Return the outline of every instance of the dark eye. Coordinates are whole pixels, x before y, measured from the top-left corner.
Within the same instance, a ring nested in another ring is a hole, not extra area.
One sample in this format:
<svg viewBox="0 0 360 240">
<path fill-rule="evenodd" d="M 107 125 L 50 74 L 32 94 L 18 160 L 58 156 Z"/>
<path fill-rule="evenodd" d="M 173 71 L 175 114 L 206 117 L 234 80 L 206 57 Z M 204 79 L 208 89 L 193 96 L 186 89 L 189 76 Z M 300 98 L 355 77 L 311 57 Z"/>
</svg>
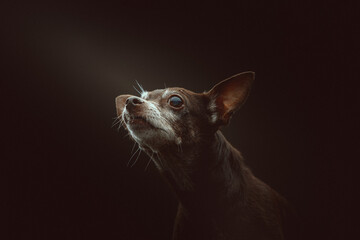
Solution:
<svg viewBox="0 0 360 240">
<path fill-rule="evenodd" d="M 182 106 L 183 104 L 183 103 L 182 99 L 178 96 L 171 96 L 169 99 L 169 104 L 173 107 L 178 108 Z"/>
</svg>

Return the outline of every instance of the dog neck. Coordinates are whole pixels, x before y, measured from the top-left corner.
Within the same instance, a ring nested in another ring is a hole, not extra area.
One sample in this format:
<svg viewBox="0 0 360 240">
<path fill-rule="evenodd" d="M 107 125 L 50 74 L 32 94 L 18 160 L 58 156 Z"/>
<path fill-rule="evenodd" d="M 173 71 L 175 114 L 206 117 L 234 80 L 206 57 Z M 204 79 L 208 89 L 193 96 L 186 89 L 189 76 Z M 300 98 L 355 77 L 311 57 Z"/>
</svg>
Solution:
<svg viewBox="0 0 360 240">
<path fill-rule="evenodd" d="M 197 210 L 215 205 L 220 206 L 230 206 L 238 202 L 239 199 L 244 199 L 245 193 L 246 180 L 245 176 L 249 175 L 249 171 L 244 165 L 241 154 L 228 142 L 219 130 L 214 135 L 208 136 L 196 146 L 183 146 L 182 149 L 176 149 L 168 148 L 158 153 L 154 159 L 161 166 L 160 171 L 175 193 L 180 202 L 185 208 Z"/>
</svg>

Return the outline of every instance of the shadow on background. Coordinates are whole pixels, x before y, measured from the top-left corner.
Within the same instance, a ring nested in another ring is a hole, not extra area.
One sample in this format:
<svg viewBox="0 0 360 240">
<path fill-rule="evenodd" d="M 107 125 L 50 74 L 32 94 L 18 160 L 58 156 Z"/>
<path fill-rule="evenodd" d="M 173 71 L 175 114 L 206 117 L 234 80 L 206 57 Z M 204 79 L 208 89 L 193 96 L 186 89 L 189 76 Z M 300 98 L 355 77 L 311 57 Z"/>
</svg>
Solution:
<svg viewBox="0 0 360 240">
<path fill-rule="evenodd" d="M 302 221 L 300 228 L 305 239 L 345 239 L 351 236 L 354 225 L 351 211 L 353 202 L 353 172 L 350 166 L 354 159 L 349 150 L 356 135 L 347 130 L 355 121 L 355 88 L 349 87 L 349 81 L 354 80 L 355 64 L 351 62 L 351 47 L 356 41 L 350 37 L 352 20 L 356 10 L 349 5 L 336 6 L 329 3 L 316 6 L 312 3 L 291 4 L 261 3 L 254 1 L 241 1 L 237 3 L 167 4 L 86 3 L 13 3 L 7 5 L 3 17 L 5 70 L 2 74 L 2 143 L 5 167 L 3 171 L 6 218 L 5 239 L 170 239 L 177 202 L 152 165 L 144 171 L 149 158 L 143 154 L 133 168 L 126 167 L 133 144 L 123 131 L 111 126 L 115 116 L 114 98 L 123 93 L 137 94 L 132 86 L 138 81 L 148 90 L 178 85 L 199 92 L 208 90 L 217 82 L 236 73 L 249 70 L 256 71 L 256 82 L 248 101 L 224 131 L 234 146 L 240 149 L 255 174 L 292 202 Z"/>
</svg>

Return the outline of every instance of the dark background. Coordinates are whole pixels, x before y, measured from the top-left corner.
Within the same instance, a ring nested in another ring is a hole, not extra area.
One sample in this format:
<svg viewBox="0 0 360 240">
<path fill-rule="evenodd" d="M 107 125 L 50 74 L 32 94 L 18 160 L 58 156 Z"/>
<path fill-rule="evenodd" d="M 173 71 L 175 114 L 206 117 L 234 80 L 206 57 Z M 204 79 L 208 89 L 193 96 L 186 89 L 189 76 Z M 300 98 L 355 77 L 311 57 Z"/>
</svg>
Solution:
<svg viewBox="0 0 360 240">
<path fill-rule="evenodd" d="M 297 210 L 301 223 L 299 227 L 305 239 L 347 239 L 355 233 L 354 192 L 355 157 L 353 150 L 359 142 L 355 134 L 358 124 L 355 114 L 358 104 L 355 100 L 355 59 L 358 48 L 354 37 L 359 33 L 354 20 L 356 8 L 348 3 L 303 1 L 296 3 L 281 3 L 277 1 L 256 1 L 179 3 L 172 0 L 164 4 L 115 2 L 83 3 L 66 2 L 50 3 L 12 1 L 3 5 L 1 18 L 4 62 L 1 80 L 2 161 L 1 174 L 3 186 L 1 200 L 6 222 L 3 239 L 170 239 L 177 201 L 162 180 L 152 164 L 144 171 L 149 158 L 143 153 L 133 168 L 126 167 L 133 144 L 123 131 L 111 126 L 115 116 L 114 98 L 123 93 L 137 94 L 132 86 L 137 79 L 147 90 L 172 86 L 180 86 L 196 91 L 208 90 L 217 82 L 238 72 L 251 70 L 256 72 L 256 81 L 248 101 L 224 131 L 229 140 L 241 150 L 254 174 L 285 196 Z"/>
</svg>

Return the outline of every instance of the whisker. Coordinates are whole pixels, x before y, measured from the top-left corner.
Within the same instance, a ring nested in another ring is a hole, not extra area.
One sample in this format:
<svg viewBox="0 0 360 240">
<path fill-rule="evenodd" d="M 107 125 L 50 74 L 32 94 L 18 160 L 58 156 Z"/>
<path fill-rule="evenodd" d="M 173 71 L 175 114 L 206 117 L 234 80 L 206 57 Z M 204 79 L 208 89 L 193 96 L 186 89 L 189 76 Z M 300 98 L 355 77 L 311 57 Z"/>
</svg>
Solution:
<svg viewBox="0 0 360 240">
<path fill-rule="evenodd" d="M 137 84 L 141 91 L 141 93 L 145 92 L 145 91 L 141 85 L 142 84 L 138 84 L 140 83 L 136 80 L 135 80 Z"/>
<path fill-rule="evenodd" d="M 138 148 L 132 155 L 127 164 L 127 168 L 128 167 L 131 161 L 131 160 L 134 156 L 140 149 L 140 147 L 138 147 Z"/>
<path fill-rule="evenodd" d="M 120 122 L 117 120 L 116 120 L 112 123 L 111 128 L 112 128 Z"/>
<path fill-rule="evenodd" d="M 125 126 L 124 125 L 124 120 L 120 119 L 118 128 L 116 129 L 119 131 L 121 127 Z"/>
<path fill-rule="evenodd" d="M 141 96 L 141 92 L 133 85 L 133 87 L 137 93 L 139 93 Z"/>
<path fill-rule="evenodd" d="M 131 153 L 132 154 L 135 147 L 137 143 L 138 142 L 134 142 L 134 144 L 132 148 Z"/>
<path fill-rule="evenodd" d="M 125 128 L 125 122 L 122 118 L 119 123 L 118 132 L 122 126 L 123 127 Z"/>
<path fill-rule="evenodd" d="M 182 148 L 181 144 L 179 144 L 177 145 L 178 149 L 178 152 L 182 153 Z"/>
<path fill-rule="evenodd" d="M 157 157 L 159 161 L 160 166 L 163 168 L 164 168 L 163 162 L 162 161 L 158 153 L 156 153 Z"/>
<path fill-rule="evenodd" d="M 152 160 L 152 159 L 154 152 L 152 152 L 152 155 L 151 155 L 149 160 L 146 166 L 144 171 L 146 171 L 149 165 Z"/>
<path fill-rule="evenodd" d="M 112 124 L 111 129 L 113 127 L 122 121 L 123 120 L 119 117 L 115 117 L 117 118 L 114 118 L 114 120 Z"/>
<path fill-rule="evenodd" d="M 137 157 L 134 162 L 130 167 L 131 168 L 136 164 L 142 151 L 140 150 L 137 156 Z M 139 149 L 140 149 L 140 148 L 139 147 Z"/>
</svg>

